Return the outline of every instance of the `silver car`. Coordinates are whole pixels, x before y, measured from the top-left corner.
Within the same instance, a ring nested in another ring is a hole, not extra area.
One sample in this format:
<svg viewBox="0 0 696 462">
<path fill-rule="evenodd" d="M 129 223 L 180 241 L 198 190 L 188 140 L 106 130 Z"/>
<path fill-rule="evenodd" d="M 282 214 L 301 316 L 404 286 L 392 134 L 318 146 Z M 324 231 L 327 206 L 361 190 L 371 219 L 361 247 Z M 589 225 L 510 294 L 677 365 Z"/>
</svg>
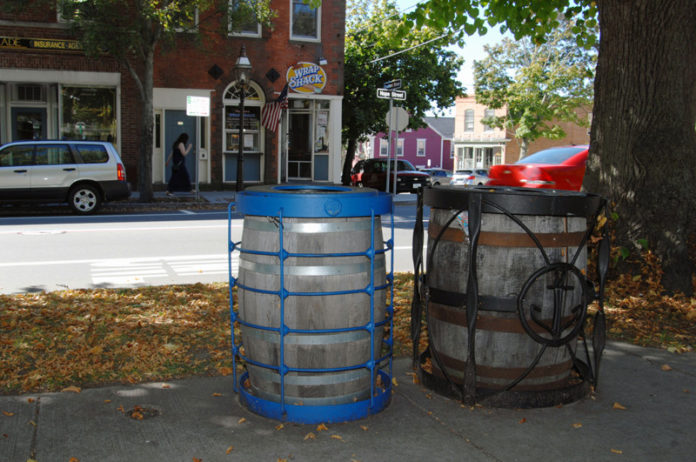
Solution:
<svg viewBox="0 0 696 462">
<path fill-rule="evenodd" d="M 485 185 L 489 179 L 487 169 L 466 169 L 462 170 L 457 170 L 452 177 L 451 184 L 456 185 L 472 186 L 473 185 Z"/>
<path fill-rule="evenodd" d="M 130 197 L 130 187 L 126 180 L 125 168 L 114 146 L 110 142 L 92 141 L 52 141 L 32 140 L 7 143 L 0 148 L 0 202 L 34 201 L 39 202 L 67 202 L 76 213 L 87 214 L 95 212 L 104 201 L 124 199 Z"/>
</svg>

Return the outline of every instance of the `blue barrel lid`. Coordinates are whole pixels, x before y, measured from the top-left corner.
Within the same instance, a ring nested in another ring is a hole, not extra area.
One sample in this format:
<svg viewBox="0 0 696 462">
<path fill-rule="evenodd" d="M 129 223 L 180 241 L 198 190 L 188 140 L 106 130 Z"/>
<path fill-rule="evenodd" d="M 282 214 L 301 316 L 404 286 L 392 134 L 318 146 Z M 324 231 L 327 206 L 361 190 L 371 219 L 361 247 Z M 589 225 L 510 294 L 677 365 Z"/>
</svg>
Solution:
<svg viewBox="0 0 696 462">
<path fill-rule="evenodd" d="M 282 213 L 283 217 L 314 218 L 338 218 L 371 216 L 374 211 L 375 216 L 392 213 L 392 195 L 369 188 L 362 188 L 334 185 L 267 185 L 250 187 L 236 194 L 236 210 L 245 215 L 270 216 L 278 216 Z"/>
</svg>

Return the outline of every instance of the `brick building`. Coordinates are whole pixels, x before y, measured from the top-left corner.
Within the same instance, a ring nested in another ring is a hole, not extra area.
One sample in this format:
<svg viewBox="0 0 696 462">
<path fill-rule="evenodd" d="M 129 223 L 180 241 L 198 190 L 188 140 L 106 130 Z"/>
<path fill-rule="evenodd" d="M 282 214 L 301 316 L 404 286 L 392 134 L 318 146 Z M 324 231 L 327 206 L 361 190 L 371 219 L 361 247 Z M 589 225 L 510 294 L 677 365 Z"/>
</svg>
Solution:
<svg viewBox="0 0 696 462">
<path fill-rule="evenodd" d="M 476 103 L 474 96 L 464 96 L 456 98 L 455 109 L 454 136 L 454 162 L 455 170 L 479 168 L 488 168 L 493 165 L 517 162 L 520 157 L 520 148 L 518 140 L 511 134 L 502 129 L 490 127 L 482 123 L 482 118 L 492 116 L 502 116 L 506 113 L 506 109 L 489 109 L 484 105 Z M 528 155 L 555 146 L 589 144 L 589 129 L 572 123 L 560 122 L 558 124 L 567 135 L 562 139 L 556 140 L 541 138 L 530 143 L 528 149 Z M 578 113 L 581 117 L 589 119 L 592 115 L 588 109 L 578 109 Z"/>
<path fill-rule="evenodd" d="M 345 1 L 324 2 L 320 8 L 311 9 L 300 0 L 273 0 L 271 6 L 277 13 L 272 29 L 248 23 L 243 32 L 223 34 L 213 12 L 197 12 L 197 33 L 180 32 L 172 48 L 158 48 L 154 68 L 154 104 L 153 185 L 164 185 L 169 176 L 165 161 L 173 142 L 182 131 L 188 133 L 198 155 L 187 157 L 188 170 L 202 183 L 220 187 L 235 183 L 240 119 L 239 90 L 232 71 L 243 44 L 252 66 L 249 88 L 244 101 L 244 184 L 277 183 L 296 180 L 340 183 L 341 165 L 341 108 L 343 88 Z M 131 184 L 137 177 L 141 105 L 137 85 L 127 70 L 110 57 L 86 58 L 80 44 L 71 37 L 68 23 L 44 3 L 42 8 L 25 7 L 19 14 L 0 11 L 0 143 L 29 138 L 72 138 L 111 140 L 121 153 Z M 288 109 L 283 110 L 277 132 L 265 127 L 261 122 L 263 106 L 277 98 L 288 83 Z M 209 98 L 210 107 L 209 117 L 187 117 L 187 100 L 189 96 Z"/>
</svg>

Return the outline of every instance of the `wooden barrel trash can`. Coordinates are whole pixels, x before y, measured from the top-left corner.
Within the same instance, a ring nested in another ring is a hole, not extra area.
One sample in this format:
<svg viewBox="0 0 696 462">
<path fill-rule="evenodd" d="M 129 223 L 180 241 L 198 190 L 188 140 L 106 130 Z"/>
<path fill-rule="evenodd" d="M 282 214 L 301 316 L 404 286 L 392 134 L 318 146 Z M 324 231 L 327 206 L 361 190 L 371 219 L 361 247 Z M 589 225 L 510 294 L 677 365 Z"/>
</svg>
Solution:
<svg viewBox="0 0 696 462">
<path fill-rule="evenodd" d="M 586 243 L 602 203 L 600 196 L 572 192 L 530 190 L 519 188 L 434 188 L 424 191 L 424 204 L 431 207 L 426 253 L 427 319 L 430 357 L 420 365 L 425 368 L 424 382 L 442 390 L 458 389 L 471 400 L 496 407 L 545 407 L 573 401 L 587 394 L 591 388 L 575 368 L 581 362 L 576 353 L 578 336 L 584 324 L 587 306 L 595 294 L 586 277 L 587 253 Z"/>
<path fill-rule="evenodd" d="M 231 309 L 233 322 L 238 322 L 241 332 L 241 343 L 234 339 L 234 354 L 244 359 L 246 370 L 239 383 L 241 400 L 254 412 L 276 419 L 303 423 L 336 422 L 362 418 L 382 410 L 389 401 L 391 377 L 391 342 L 384 342 L 385 326 L 391 318 L 387 316 L 386 293 L 393 279 L 387 273 L 381 216 L 392 212 L 391 196 L 374 190 L 336 186 L 287 185 L 252 187 L 238 194 L 236 207 L 244 216 L 238 277 L 230 282 L 237 287 L 237 310 Z"/>
</svg>

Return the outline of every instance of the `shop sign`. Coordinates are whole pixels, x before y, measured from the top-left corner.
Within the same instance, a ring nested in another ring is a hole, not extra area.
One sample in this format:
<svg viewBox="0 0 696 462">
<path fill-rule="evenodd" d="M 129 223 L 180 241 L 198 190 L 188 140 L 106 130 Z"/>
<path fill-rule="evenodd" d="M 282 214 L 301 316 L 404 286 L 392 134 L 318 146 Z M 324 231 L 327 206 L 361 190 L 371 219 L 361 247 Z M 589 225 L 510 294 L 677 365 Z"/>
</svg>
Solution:
<svg viewBox="0 0 696 462">
<path fill-rule="evenodd" d="M 0 36 L 0 49 L 34 50 L 67 51 L 81 51 L 82 47 L 78 41 L 74 40 L 50 39 L 13 37 L 7 36 Z"/>
<path fill-rule="evenodd" d="M 311 94 L 316 94 L 321 93 L 326 84 L 327 79 L 326 74 L 323 68 L 317 64 L 306 62 L 300 62 L 293 66 L 289 67 L 287 71 L 286 76 L 289 88 L 298 93 Z"/>
</svg>

